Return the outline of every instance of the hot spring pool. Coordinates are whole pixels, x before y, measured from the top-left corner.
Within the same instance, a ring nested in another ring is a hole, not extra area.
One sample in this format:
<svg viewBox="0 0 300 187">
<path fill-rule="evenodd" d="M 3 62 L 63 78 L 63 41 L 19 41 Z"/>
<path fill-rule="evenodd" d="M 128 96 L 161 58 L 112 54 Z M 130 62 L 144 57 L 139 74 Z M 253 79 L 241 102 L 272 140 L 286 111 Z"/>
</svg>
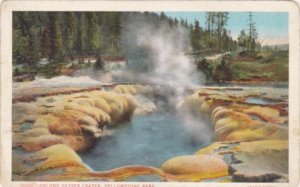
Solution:
<svg viewBox="0 0 300 187">
<path fill-rule="evenodd" d="M 93 149 L 80 155 L 83 161 L 96 171 L 101 171 L 108 170 L 128 165 L 143 165 L 159 167 L 167 160 L 176 156 L 193 154 L 197 151 L 211 142 L 211 140 L 207 141 L 207 137 L 203 142 L 201 136 L 207 136 L 208 126 L 205 121 L 197 121 L 197 124 L 190 124 L 191 127 L 200 127 L 193 129 L 189 128 L 186 130 L 187 123 L 183 124 L 183 120 L 179 117 L 173 114 L 165 112 L 157 112 L 149 115 L 135 117 L 129 122 L 117 125 L 108 129 L 113 131 L 113 134 L 109 136 L 103 136 L 98 140 Z"/>
<path fill-rule="evenodd" d="M 255 97 L 250 97 L 248 98 L 247 98 L 245 102 L 247 103 L 254 104 L 267 105 L 271 104 L 275 104 L 279 102 L 279 101 L 269 99 L 265 98 Z"/>
</svg>

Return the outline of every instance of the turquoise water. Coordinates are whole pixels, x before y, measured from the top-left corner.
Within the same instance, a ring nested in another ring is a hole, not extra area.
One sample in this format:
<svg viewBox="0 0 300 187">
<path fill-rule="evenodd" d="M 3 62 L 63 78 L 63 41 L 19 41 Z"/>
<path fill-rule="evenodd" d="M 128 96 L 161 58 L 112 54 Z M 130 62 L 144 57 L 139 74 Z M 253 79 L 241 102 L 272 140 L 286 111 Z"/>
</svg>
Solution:
<svg viewBox="0 0 300 187">
<path fill-rule="evenodd" d="M 253 104 L 257 104 L 266 105 L 278 103 L 278 101 L 265 98 L 255 97 L 250 97 L 248 98 L 247 98 L 245 102 L 248 103 Z"/>
<path fill-rule="evenodd" d="M 114 131 L 113 135 L 102 137 L 96 144 L 93 149 L 80 155 L 84 162 L 90 166 L 93 170 L 100 171 L 109 170 L 115 168 L 128 165 L 145 165 L 159 167 L 163 164 L 163 162 L 173 157 L 184 155 L 193 154 L 201 148 L 209 144 L 211 140 L 207 141 L 207 137 L 203 143 L 201 137 L 201 131 L 206 124 L 202 121 L 197 121 L 196 124 L 186 124 L 190 122 L 183 122 L 181 118 L 173 114 L 165 112 L 158 112 L 150 115 L 135 117 L 129 122 L 118 125 L 109 129 Z M 185 130 L 186 125 L 201 127 L 200 129 Z"/>
<path fill-rule="evenodd" d="M 279 82 L 273 83 L 269 82 L 255 83 L 223 83 L 210 83 L 209 82 L 205 83 L 206 86 L 223 87 L 264 87 L 281 88 L 288 88 L 289 86 L 290 85 L 286 82 Z"/>
</svg>

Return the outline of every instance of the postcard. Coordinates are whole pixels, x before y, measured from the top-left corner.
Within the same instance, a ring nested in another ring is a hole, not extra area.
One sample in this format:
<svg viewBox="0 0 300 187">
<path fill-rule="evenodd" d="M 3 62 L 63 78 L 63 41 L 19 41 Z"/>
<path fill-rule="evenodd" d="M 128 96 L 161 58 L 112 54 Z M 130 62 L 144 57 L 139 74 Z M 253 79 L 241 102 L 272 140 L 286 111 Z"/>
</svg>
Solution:
<svg viewBox="0 0 300 187">
<path fill-rule="evenodd" d="M 3 1 L 1 9 L 1 186 L 36 187 L 131 187 L 190 186 L 244 186 L 253 187 L 298 186 L 300 177 L 299 148 L 300 129 L 299 112 L 299 71 L 299 7 L 292 1 L 66 1 L 16 1 Z"/>
</svg>

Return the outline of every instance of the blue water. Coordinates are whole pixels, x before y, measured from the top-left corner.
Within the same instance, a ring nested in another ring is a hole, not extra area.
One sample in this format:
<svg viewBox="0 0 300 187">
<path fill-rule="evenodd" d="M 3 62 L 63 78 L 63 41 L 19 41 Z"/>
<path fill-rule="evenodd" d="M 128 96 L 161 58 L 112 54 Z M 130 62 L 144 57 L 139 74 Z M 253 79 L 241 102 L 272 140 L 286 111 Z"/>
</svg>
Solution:
<svg viewBox="0 0 300 187">
<path fill-rule="evenodd" d="M 267 98 L 254 97 L 251 97 L 247 98 L 245 102 L 252 104 L 256 104 L 267 105 L 272 104 L 279 102 L 279 101 L 276 102 L 276 100 L 267 99 Z"/>
<path fill-rule="evenodd" d="M 210 83 L 208 82 L 204 84 L 206 85 L 205 86 L 223 87 L 263 87 L 280 88 L 289 88 L 289 84 L 286 82 L 278 82 L 274 83 L 270 82 L 254 83 L 222 83 Z"/>
<path fill-rule="evenodd" d="M 156 113 L 144 116 L 134 117 L 131 121 L 111 128 L 115 133 L 111 136 L 105 136 L 100 139 L 99 140 L 91 151 L 84 153 L 80 155 L 84 162 L 90 166 L 93 169 L 97 171 L 109 170 L 115 168 L 128 165 L 145 165 L 159 167 L 167 160 L 176 156 L 193 154 L 206 145 L 198 138 L 192 138 L 196 136 L 191 136 L 189 131 L 184 130 L 181 119 L 175 115 L 162 112 L 158 112 Z M 201 124 L 204 122 L 199 121 L 197 125 L 208 125 L 206 124 Z"/>
</svg>

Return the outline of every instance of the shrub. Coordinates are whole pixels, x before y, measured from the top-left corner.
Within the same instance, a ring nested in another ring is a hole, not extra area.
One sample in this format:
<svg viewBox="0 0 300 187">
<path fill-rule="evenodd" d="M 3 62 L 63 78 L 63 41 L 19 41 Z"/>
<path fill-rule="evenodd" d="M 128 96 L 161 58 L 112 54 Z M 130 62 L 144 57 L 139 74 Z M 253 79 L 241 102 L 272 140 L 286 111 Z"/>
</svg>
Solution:
<svg viewBox="0 0 300 187">
<path fill-rule="evenodd" d="M 101 57 L 101 55 L 98 55 L 96 61 L 95 65 L 94 66 L 95 69 L 99 69 L 104 70 L 104 65 L 105 65 Z"/>
</svg>

